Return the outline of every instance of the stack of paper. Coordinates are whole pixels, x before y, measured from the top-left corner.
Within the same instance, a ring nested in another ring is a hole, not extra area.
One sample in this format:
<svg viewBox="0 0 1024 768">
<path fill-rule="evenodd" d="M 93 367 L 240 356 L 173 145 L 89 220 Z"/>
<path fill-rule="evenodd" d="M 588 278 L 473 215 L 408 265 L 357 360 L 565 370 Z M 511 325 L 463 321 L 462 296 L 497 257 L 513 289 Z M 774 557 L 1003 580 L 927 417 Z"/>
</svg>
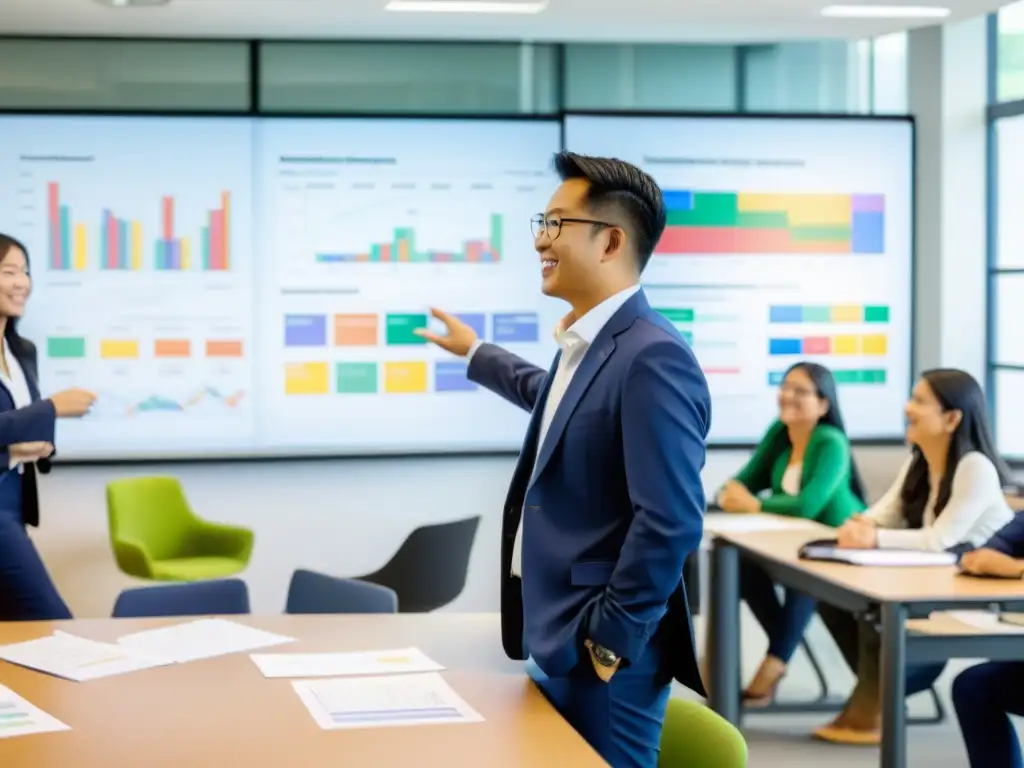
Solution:
<svg viewBox="0 0 1024 768">
<path fill-rule="evenodd" d="M 172 664 L 172 660 L 156 655 L 113 644 L 84 639 L 64 632 L 56 632 L 51 636 L 0 647 L 0 658 L 15 664 L 60 677 L 79 682 Z"/>
<path fill-rule="evenodd" d="M 294 642 L 294 638 L 279 635 L 223 619 L 201 619 L 191 622 L 143 631 L 123 636 L 117 641 L 122 646 L 181 663 L 287 643 Z"/>
<path fill-rule="evenodd" d="M 415 647 L 396 650 L 363 652 L 335 653 L 253 654 L 252 659 L 266 678 L 294 678 L 373 675 L 430 672 L 444 669 L 441 665 L 433 661 Z"/>
<path fill-rule="evenodd" d="M 356 728 L 481 722 L 483 718 L 474 710 L 436 673 L 425 674 L 360 677 L 292 682 L 293 688 L 322 729 L 351 729 Z"/>
<path fill-rule="evenodd" d="M 0 738 L 4 738 L 50 732 L 70 730 L 68 726 L 30 703 L 3 685 L 0 685 Z"/>
</svg>

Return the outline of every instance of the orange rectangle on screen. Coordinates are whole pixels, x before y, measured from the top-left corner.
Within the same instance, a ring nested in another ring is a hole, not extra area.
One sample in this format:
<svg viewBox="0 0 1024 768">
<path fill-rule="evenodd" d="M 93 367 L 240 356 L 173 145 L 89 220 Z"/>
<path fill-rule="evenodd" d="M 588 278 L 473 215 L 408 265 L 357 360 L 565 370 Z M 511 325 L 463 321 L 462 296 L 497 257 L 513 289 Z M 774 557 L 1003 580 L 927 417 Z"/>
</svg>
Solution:
<svg viewBox="0 0 1024 768">
<path fill-rule="evenodd" d="M 189 340 L 185 339 L 163 339 L 155 341 L 154 349 L 154 353 L 157 358 L 186 358 L 190 356 L 191 344 Z"/>
<path fill-rule="evenodd" d="M 205 347 L 206 357 L 233 358 L 239 358 L 243 356 L 243 345 L 241 340 L 208 340 Z"/>
<path fill-rule="evenodd" d="M 334 314 L 334 344 L 338 346 L 376 346 L 378 342 L 378 315 L 366 313 L 364 314 Z"/>
</svg>

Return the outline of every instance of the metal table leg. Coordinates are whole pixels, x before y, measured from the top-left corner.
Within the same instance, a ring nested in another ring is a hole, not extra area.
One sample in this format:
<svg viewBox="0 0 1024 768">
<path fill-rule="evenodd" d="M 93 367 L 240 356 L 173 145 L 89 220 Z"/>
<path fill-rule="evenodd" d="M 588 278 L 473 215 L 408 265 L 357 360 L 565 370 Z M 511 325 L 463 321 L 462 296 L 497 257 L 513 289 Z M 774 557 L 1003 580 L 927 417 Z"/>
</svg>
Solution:
<svg viewBox="0 0 1024 768">
<path fill-rule="evenodd" d="M 897 603 L 883 603 L 881 610 L 881 691 L 882 715 L 881 768 L 907 768 L 907 741 L 906 736 L 907 722 L 905 698 L 906 656 L 906 631 L 907 607 Z"/>
<path fill-rule="evenodd" d="M 739 725 L 741 713 L 739 555 L 738 550 L 720 538 L 716 538 L 712 551 L 710 574 L 709 630 L 706 651 L 710 656 L 710 703 L 715 712 L 734 725 Z"/>
</svg>

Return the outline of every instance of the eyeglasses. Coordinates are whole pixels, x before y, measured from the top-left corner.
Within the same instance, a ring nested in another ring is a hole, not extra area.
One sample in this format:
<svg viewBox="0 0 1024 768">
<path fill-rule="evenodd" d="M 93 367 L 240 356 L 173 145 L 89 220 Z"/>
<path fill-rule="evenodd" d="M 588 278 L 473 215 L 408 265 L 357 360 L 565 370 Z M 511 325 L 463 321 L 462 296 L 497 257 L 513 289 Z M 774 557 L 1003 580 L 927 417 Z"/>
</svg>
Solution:
<svg viewBox="0 0 1024 768">
<path fill-rule="evenodd" d="M 535 240 L 543 233 L 552 241 L 558 238 L 561 232 L 563 224 L 572 223 L 588 224 L 604 228 L 619 226 L 611 223 L 596 220 L 580 218 L 563 217 L 555 215 L 535 214 L 531 220 L 531 229 Z"/>
</svg>

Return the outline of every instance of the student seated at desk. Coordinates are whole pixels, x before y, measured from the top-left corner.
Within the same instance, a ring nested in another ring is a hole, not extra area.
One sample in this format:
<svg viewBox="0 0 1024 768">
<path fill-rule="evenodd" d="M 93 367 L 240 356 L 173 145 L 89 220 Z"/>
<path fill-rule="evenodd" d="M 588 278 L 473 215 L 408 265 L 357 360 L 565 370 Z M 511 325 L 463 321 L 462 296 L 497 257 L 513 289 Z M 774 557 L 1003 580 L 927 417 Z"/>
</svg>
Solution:
<svg viewBox="0 0 1024 768">
<path fill-rule="evenodd" d="M 1010 474 L 997 454 L 987 422 L 984 394 L 975 380 L 965 372 L 951 368 L 924 372 L 906 407 L 907 435 L 913 451 L 889 491 L 863 515 L 852 518 L 839 529 L 838 546 L 857 548 L 895 548 L 940 551 L 981 545 L 1014 517 L 1002 492 Z M 844 710 L 831 724 L 814 732 L 818 738 L 844 744 L 877 744 L 880 740 L 880 637 L 875 626 L 832 606 L 820 605 L 818 611 L 851 668 L 859 680 Z M 945 663 L 907 665 L 906 695 L 930 689 L 945 667 Z"/>
<path fill-rule="evenodd" d="M 967 750 L 971 768 L 1024 768 L 1024 758 L 1019 740 L 1008 715 L 1024 715 L 1024 661 L 986 662 L 965 670 L 953 681 L 952 698 Z M 965 554 L 961 560 L 961 568 L 968 574 L 997 578 L 1024 579 L 1024 514 L 1019 514 L 981 548 Z"/>
<path fill-rule="evenodd" d="M 852 515 L 865 509 L 863 485 L 852 456 L 839 406 L 834 378 L 828 369 L 815 363 L 800 362 L 787 369 L 778 395 L 779 417 L 762 439 L 748 463 L 723 488 L 716 499 L 723 511 L 738 513 L 766 512 L 809 519 L 837 527 Z M 776 585 L 760 567 L 746 560 L 741 562 L 741 595 L 769 637 L 768 653 L 743 695 L 748 707 L 770 702 L 814 613 L 815 601 L 805 594 L 786 588 L 782 604 L 776 594 Z M 767 490 L 770 494 L 760 499 L 757 494 Z"/>
</svg>

